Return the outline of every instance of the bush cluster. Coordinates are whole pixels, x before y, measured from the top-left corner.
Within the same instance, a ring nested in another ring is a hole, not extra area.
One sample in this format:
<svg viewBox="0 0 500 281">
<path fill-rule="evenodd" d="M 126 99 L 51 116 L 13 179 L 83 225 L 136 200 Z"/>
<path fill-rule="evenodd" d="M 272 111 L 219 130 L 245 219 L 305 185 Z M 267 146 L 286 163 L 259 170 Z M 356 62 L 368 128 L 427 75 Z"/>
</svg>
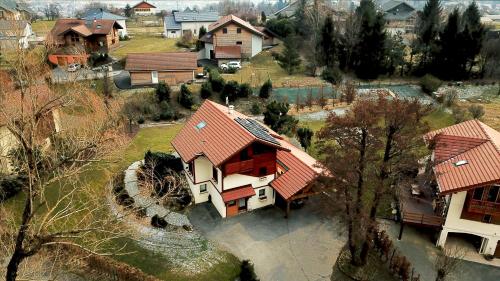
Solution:
<svg viewBox="0 0 500 281">
<path fill-rule="evenodd" d="M 6 176 L 0 175 L 0 203 L 14 196 L 21 191 L 24 184 L 25 184 L 26 178 L 22 176 Z"/>
<path fill-rule="evenodd" d="M 158 216 L 159 215 L 154 215 L 151 219 L 151 225 L 158 228 L 165 228 L 169 225 L 168 224 L 165 219 Z"/>
<path fill-rule="evenodd" d="M 420 79 L 420 85 L 423 91 L 428 94 L 432 94 L 434 92 L 442 85 L 442 81 L 439 79 L 429 74 L 427 74 Z"/>
</svg>

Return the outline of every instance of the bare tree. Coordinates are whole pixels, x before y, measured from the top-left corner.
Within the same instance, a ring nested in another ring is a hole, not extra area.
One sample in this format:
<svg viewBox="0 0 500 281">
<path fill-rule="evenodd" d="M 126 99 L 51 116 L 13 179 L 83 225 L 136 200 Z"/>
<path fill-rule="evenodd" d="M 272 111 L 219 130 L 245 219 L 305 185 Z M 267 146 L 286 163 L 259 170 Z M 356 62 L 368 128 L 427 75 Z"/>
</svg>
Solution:
<svg viewBox="0 0 500 281">
<path fill-rule="evenodd" d="M 122 103 L 118 100 L 109 101 L 107 106 L 101 97 L 80 83 L 72 83 L 61 86 L 52 86 L 45 83 L 50 73 L 46 63 L 47 51 L 40 48 L 28 51 L 19 49 L 8 64 L 11 68 L 8 83 L 0 85 L 0 127 L 5 127 L 14 138 L 16 143 L 14 162 L 18 172 L 24 174 L 27 180 L 22 189 L 25 199 L 20 212 L 10 210 L 16 223 L 7 228 L 10 232 L 1 238 L 16 242 L 8 253 L 10 257 L 5 276 L 7 281 L 16 280 L 21 263 L 52 245 L 66 244 L 81 248 L 92 254 L 111 254 L 118 250 L 109 241 L 121 235 L 115 220 L 107 209 L 107 204 L 96 190 L 97 186 L 90 186 L 83 181 L 81 174 L 91 168 L 90 164 L 103 160 L 125 142 L 119 111 Z"/>
<path fill-rule="evenodd" d="M 348 80 L 343 83 L 342 88 L 341 100 L 349 104 L 353 103 L 356 98 L 357 91 L 356 88 L 355 84 L 350 80 Z"/>
<path fill-rule="evenodd" d="M 437 272 L 436 281 L 444 281 L 452 273 L 457 271 L 461 265 L 466 252 L 464 248 L 456 247 L 451 248 L 444 248 L 439 251 L 437 255 L 434 263 L 434 267 Z"/>
<path fill-rule="evenodd" d="M 45 15 L 45 17 L 49 20 L 54 20 L 59 18 L 60 16 L 60 5 L 56 3 L 50 3 L 45 7 L 43 11 Z"/>
</svg>

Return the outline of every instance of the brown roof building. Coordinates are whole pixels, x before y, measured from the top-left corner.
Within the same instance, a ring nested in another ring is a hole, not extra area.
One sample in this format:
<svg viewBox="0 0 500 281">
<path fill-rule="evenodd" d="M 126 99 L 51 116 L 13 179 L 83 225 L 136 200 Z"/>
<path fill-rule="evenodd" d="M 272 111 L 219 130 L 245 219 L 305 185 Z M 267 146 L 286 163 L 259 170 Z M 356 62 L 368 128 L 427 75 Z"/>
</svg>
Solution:
<svg viewBox="0 0 500 281">
<path fill-rule="evenodd" d="M 208 201 L 209 196 L 212 203 L 223 217 L 235 215 L 241 212 L 275 204 L 287 208 L 292 201 L 307 197 L 313 194 L 310 183 L 323 171 L 315 166 L 316 160 L 300 149 L 295 147 L 268 127 L 236 111 L 231 107 L 227 107 L 207 100 L 187 122 L 183 128 L 172 141 L 172 145 L 180 156 L 185 166 L 187 178 L 196 203 Z"/>
<path fill-rule="evenodd" d="M 195 72 L 198 68 L 197 63 L 197 54 L 192 52 L 166 52 L 164 53 L 135 53 L 127 55 L 125 70 L 130 72 L 132 85 L 149 85 L 156 84 L 162 81 L 170 85 L 175 85 L 181 83 L 185 83 L 194 79 Z"/>
</svg>

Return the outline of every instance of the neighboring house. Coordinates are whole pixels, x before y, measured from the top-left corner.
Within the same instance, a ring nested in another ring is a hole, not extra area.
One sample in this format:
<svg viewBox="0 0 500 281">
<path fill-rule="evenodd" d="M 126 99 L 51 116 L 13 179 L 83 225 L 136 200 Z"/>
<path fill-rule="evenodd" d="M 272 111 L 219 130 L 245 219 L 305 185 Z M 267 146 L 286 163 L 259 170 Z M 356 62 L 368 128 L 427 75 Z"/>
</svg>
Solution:
<svg viewBox="0 0 500 281">
<path fill-rule="evenodd" d="M 249 23 L 233 15 L 229 15 L 220 18 L 217 22 L 209 26 L 208 33 L 200 39 L 204 43 L 205 47 L 201 52 L 203 58 L 216 59 L 219 65 L 231 60 L 245 58 L 250 58 L 256 55 L 262 51 L 264 37 L 265 35 Z"/>
<path fill-rule="evenodd" d="M 12 49 L 21 48 L 25 49 L 29 47 L 29 41 L 34 38 L 34 34 L 32 30 L 31 24 L 27 21 L 23 20 L 0 20 L 0 49 Z"/>
<path fill-rule="evenodd" d="M 64 65 L 76 62 L 84 64 L 91 53 L 108 53 L 108 51 L 119 46 L 119 39 L 118 30 L 123 28 L 116 20 L 107 20 L 101 19 L 93 20 L 71 19 L 58 19 L 47 38 L 47 44 L 54 46 L 56 48 L 54 52 L 49 55 L 49 61 L 58 65 Z"/>
<path fill-rule="evenodd" d="M 417 18 L 417 13 L 416 9 L 409 4 L 405 2 L 401 1 L 392 0 L 383 4 L 382 7 L 387 24 L 386 25 L 386 29 L 389 33 L 393 34 L 397 34 L 399 32 L 403 34 L 408 33 L 415 33 L 415 26 Z"/>
<path fill-rule="evenodd" d="M 277 45 L 281 43 L 282 43 L 282 41 L 281 37 L 272 31 L 265 27 L 259 26 L 255 27 L 255 28 L 264 34 L 263 43 L 263 47 L 269 47 Z"/>
<path fill-rule="evenodd" d="M 299 0 L 291 0 L 287 5 L 272 14 L 269 18 L 275 18 L 279 17 L 288 18 L 292 18 L 295 14 L 295 12 L 298 6 L 299 2 Z"/>
<path fill-rule="evenodd" d="M 148 15 L 154 15 L 156 12 L 156 6 L 153 5 L 145 1 L 143 1 L 139 3 L 132 7 L 133 10 L 135 15 L 143 16 Z"/>
<path fill-rule="evenodd" d="M 209 25 L 215 23 L 219 18 L 218 13 L 214 12 L 198 12 L 196 11 L 186 12 L 173 11 L 173 15 L 169 15 L 164 18 L 164 36 L 168 38 L 179 38 L 188 33 L 197 38 L 199 30 L 202 26 L 208 30 Z"/>
<path fill-rule="evenodd" d="M 151 85 L 158 84 L 161 80 L 170 85 L 176 85 L 180 83 L 185 83 L 194 80 L 196 71 L 198 70 L 197 63 L 197 54 L 192 52 L 172 52 L 170 53 L 151 53 L 129 54 L 127 56 L 125 70 L 130 71 L 131 81 L 132 85 Z"/>
<path fill-rule="evenodd" d="M 478 120 L 471 120 L 459 124 L 428 133 L 424 138 L 433 150 L 430 163 L 434 177 L 436 187 L 434 191 L 437 195 L 432 202 L 428 204 L 431 212 L 434 208 L 435 215 L 441 218 L 441 222 L 437 224 L 437 228 L 442 228 L 437 242 L 437 246 L 444 246 L 449 235 L 461 235 L 471 242 L 477 241 L 477 249 L 480 254 L 493 255 L 500 259 L 500 132 L 496 131 Z M 409 208 L 403 208 L 403 221 L 423 226 L 438 222 L 431 214 L 420 213 L 413 210 L 413 214 L 407 214 Z M 418 209 L 423 207 L 425 200 L 421 198 L 416 198 Z M 408 207 L 413 203 L 407 202 Z"/>
<path fill-rule="evenodd" d="M 31 18 L 31 14 L 32 12 L 26 4 L 22 3 L 18 3 L 14 0 L 0 0 L 0 20 L 30 20 Z"/>
<path fill-rule="evenodd" d="M 107 11 L 101 8 L 99 9 L 94 9 L 88 10 L 82 18 L 83 20 L 90 21 L 99 19 L 110 20 L 114 20 L 123 28 L 118 30 L 119 36 L 124 37 L 122 36 L 128 35 L 126 25 L 126 21 L 128 18 L 123 16 L 114 14 Z"/>
<path fill-rule="evenodd" d="M 184 165 L 186 177 L 193 195 L 195 203 L 211 202 L 223 218 L 271 205 L 275 205 L 285 208 L 288 216 L 290 204 L 294 201 L 303 199 L 315 194 L 310 183 L 323 171 L 316 166 L 316 160 L 300 149 L 293 146 L 287 141 L 264 125 L 234 110 L 232 106 L 228 107 L 206 100 L 180 131 L 172 141 L 172 145 L 179 155 Z"/>
</svg>

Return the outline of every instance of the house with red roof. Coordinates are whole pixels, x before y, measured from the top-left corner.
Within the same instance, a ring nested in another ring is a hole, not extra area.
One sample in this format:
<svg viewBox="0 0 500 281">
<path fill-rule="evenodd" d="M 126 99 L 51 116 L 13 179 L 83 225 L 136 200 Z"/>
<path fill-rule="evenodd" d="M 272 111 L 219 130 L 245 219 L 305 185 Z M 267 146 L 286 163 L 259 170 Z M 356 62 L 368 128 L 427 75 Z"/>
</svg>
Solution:
<svg viewBox="0 0 500 281">
<path fill-rule="evenodd" d="M 219 65 L 232 61 L 238 61 L 250 58 L 261 52 L 263 47 L 263 42 L 265 35 L 255 27 L 248 22 L 240 18 L 233 15 L 222 16 L 217 22 L 210 25 L 206 34 L 199 39 L 204 43 L 205 48 L 201 51 L 201 57 L 208 59 L 212 59 L 217 61 Z"/>
<path fill-rule="evenodd" d="M 135 15 L 143 16 L 148 15 L 153 15 L 156 13 L 156 9 L 157 7 L 145 1 L 141 1 L 141 2 L 137 4 L 132 7 L 133 10 Z"/>
<path fill-rule="evenodd" d="M 432 150 L 430 165 L 433 175 L 433 183 L 435 187 L 430 213 L 424 211 L 425 199 L 417 198 L 418 202 L 415 206 L 408 201 L 402 209 L 402 218 L 405 223 L 430 226 L 435 223 L 440 232 L 437 245 L 444 247 L 449 235 L 466 235 L 468 241 L 476 240 L 478 253 L 500 257 L 500 133 L 478 120 L 471 120 L 425 134 L 424 138 Z M 412 191 L 418 196 L 420 191 L 413 189 Z M 432 210 L 437 217 L 433 217 Z"/>
<path fill-rule="evenodd" d="M 291 203 L 297 200 L 301 200 L 315 194 L 312 188 L 312 182 L 323 170 L 316 165 L 316 160 L 261 123 L 238 112 L 231 106 L 227 107 L 211 101 L 206 100 L 171 142 L 184 164 L 186 177 L 193 195 L 195 203 L 211 202 L 223 218 L 271 205 L 277 205 L 284 208 L 288 216 Z"/>
</svg>

